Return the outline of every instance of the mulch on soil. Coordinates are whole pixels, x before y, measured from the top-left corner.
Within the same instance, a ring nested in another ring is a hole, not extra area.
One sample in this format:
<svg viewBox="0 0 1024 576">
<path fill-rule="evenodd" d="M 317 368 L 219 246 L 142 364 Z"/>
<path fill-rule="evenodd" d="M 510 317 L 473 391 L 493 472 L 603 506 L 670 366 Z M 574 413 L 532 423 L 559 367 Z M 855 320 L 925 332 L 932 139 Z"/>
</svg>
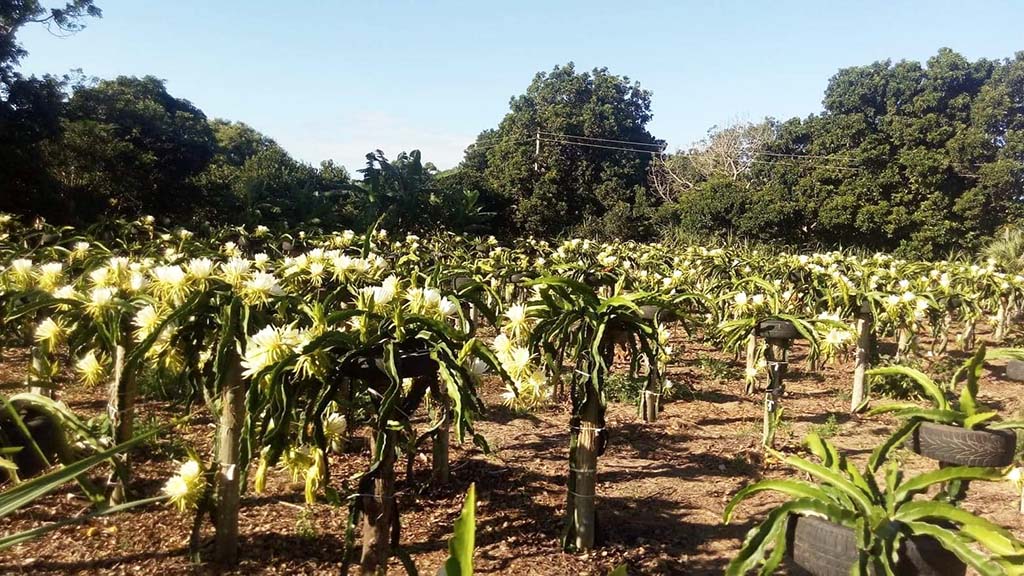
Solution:
<svg viewBox="0 0 1024 576">
<path fill-rule="evenodd" d="M 679 341 L 677 358 L 667 375 L 680 391 L 654 424 L 641 423 L 632 404 L 608 405 L 609 446 L 599 462 L 598 510 L 601 539 L 598 549 L 586 554 L 568 554 L 561 551 L 568 445 L 568 416 L 560 404 L 532 414 L 517 414 L 500 406 L 500 384 L 492 383 L 483 391 L 490 410 L 476 425 L 493 449 L 489 455 L 468 444 L 452 447 L 452 483 L 442 489 L 428 488 L 430 469 L 426 454 L 416 458 L 412 478 L 406 478 L 403 465 L 397 467 L 403 547 L 424 574 L 434 574 L 446 556 L 448 539 L 469 483 L 476 482 L 478 493 L 476 572 L 480 574 L 605 574 L 623 562 L 636 574 L 721 574 L 747 532 L 781 498 L 764 493 L 742 507 L 731 525 L 722 525 L 721 516 L 727 500 L 743 486 L 762 477 L 785 477 L 793 473 L 764 460 L 760 445 L 761 399 L 743 394 L 742 367 L 734 358 L 692 341 Z M 165 505 L 153 505 L 59 530 L 0 554 L 0 574 L 336 574 L 341 562 L 347 510 L 326 504 L 304 505 L 302 487 L 281 470 L 270 472 L 265 494 L 247 493 L 242 500 L 240 564 L 232 570 L 189 563 L 186 554 L 191 521 Z M 800 452 L 800 441 L 808 431 L 818 430 L 859 463 L 894 428 L 894 419 L 848 414 L 852 365 L 846 361 L 810 373 L 796 350 L 784 400 L 785 416 L 776 447 L 787 452 Z M 172 430 L 133 456 L 134 497 L 156 496 L 190 445 L 208 455 L 214 430 L 213 420 L 201 414 L 186 428 Z M 1024 516 L 1017 513 L 1017 495 L 1010 483 L 974 483 L 964 507 L 1024 536 Z M 5 534 L 84 512 L 87 504 L 72 484 L 5 519 Z M 1019 417 L 1024 406 L 1020 398 L 1021 384 L 1002 379 L 1002 367 L 991 364 L 982 385 L 982 399 L 1008 417 Z M 70 384 L 62 398 L 85 418 L 103 413 L 104 391 Z M 148 427 L 181 416 L 181 409 L 160 401 L 142 400 L 137 421 Z M 366 453 L 331 455 L 332 483 L 359 472 L 366 463 Z M 0 358 L 0 381 L 9 382 L 21 378 L 27 357 L 23 350 L 6 350 Z M 936 464 L 903 450 L 898 454 L 908 472 L 932 469 Z M 390 571 L 404 573 L 396 561 Z"/>
</svg>

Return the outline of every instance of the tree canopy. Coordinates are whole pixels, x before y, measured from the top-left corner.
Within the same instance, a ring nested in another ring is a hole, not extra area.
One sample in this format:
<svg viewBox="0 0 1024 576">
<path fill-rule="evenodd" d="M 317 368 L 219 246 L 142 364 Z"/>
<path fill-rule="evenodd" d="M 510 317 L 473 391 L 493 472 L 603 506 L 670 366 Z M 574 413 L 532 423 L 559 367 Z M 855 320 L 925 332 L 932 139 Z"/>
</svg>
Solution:
<svg viewBox="0 0 1024 576">
<path fill-rule="evenodd" d="M 53 202 L 58 191 L 56 184 L 51 178 L 44 159 L 43 142 L 59 134 L 66 79 L 53 77 L 25 77 L 18 69 L 21 60 L 27 53 L 17 39 L 18 32 L 25 26 L 36 25 L 46 26 L 52 30 L 69 33 L 80 30 L 86 17 L 100 17 L 102 12 L 89 0 L 73 0 L 60 7 L 47 9 L 37 0 L 12 0 L 0 2 L 0 210 L 18 213 L 31 213 L 43 211 Z"/>
<path fill-rule="evenodd" d="M 683 227 L 710 233 L 729 232 L 762 240 L 900 250 L 907 254 L 938 256 L 957 249 L 974 249 L 1000 226 L 1020 218 L 1024 175 L 1024 51 L 1005 61 L 980 60 L 973 62 L 945 48 L 925 63 L 885 61 L 841 70 L 830 80 L 824 96 L 822 113 L 783 122 L 769 120 L 764 124 L 773 134 L 760 150 L 751 152 L 749 170 L 737 177 L 722 171 L 696 175 L 688 186 L 679 182 L 694 175 L 683 170 L 708 148 L 680 153 L 661 166 L 660 182 L 668 182 Z M 676 180 L 663 170 L 682 175 Z"/>
<path fill-rule="evenodd" d="M 214 155 L 216 142 L 205 114 L 189 102 L 169 95 L 163 82 L 155 78 L 120 77 L 76 89 L 65 107 L 62 134 L 48 146 L 55 175 L 68 197 L 68 205 L 77 211 L 88 206 L 91 214 L 115 213 L 120 215 L 151 214 L 179 218 L 190 209 L 196 191 L 190 180 L 204 170 Z"/>
<path fill-rule="evenodd" d="M 634 225 L 642 225 L 645 218 L 647 170 L 652 156 L 607 146 L 607 139 L 646 145 L 654 153 L 663 146 L 645 128 L 651 117 L 651 94 L 626 77 L 612 75 L 605 67 L 581 73 L 570 63 L 536 75 L 524 94 L 511 98 L 509 111 L 496 129 L 484 131 L 467 151 L 461 170 L 473 174 L 496 197 L 491 204 L 503 207 L 513 231 L 544 236 L 554 235 L 578 227 L 586 227 L 598 234 L 627 235 Z"/>
</svg>

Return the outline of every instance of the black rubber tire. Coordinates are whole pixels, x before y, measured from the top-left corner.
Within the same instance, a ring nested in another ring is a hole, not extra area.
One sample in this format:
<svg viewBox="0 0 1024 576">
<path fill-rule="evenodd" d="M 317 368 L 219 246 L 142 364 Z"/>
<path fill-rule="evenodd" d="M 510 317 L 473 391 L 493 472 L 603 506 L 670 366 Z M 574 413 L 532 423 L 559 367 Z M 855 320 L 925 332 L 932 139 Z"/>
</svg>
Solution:
<svg viewBox="0 0 1024 576">
<path fill-rule="evenodd" d="M 791 518 L 789 527 L 791 531 L 788 552 L 794 563 L 811 574 L 819 576 L 848 576 L 851 565 L 857 561 L 858 550 L 854 533 L 849 529 L 815 517 L 796 516 Z"/>
<path fill-rule="evenodd" d="M 763 338 L 767 338 L 785 340 L 792 340 L 802 338 L 793 323 L 787 320 L 775 318 L 771 318 L 760 321 L 756 327 L 756 335 Z"/>
<path fill-rule="evenodd" d="M 788 553 L 796 565 L 814 576 L 847 576 L 858 558 L 856 538 L 852 530 L 817 517 L 795 516 L 790 519 Z M 895 573 L 901 576 L 964 576 L 967 567 L 952 553 L 941 547 L 938 542 L 928 537 L 916 537 L 902 541 Z"/>
<path fill-rule="evenodd" d="M 395 363 L 399 378 L 415 378 L 436 374 L 439 368 L 437 362 L 431 358 L 429 350 L 411 347 L 407 349 L 399 349 L 395 359 Z M 338 375 L 370 381 L 381 381 L 386 379 L 387 375 L 383 367 L 383 351 L 375 355 L 353 357 L 337 368 Z"/>
<path fill-rule="evenodd" d="M 415 351 L 401 354 L 396 360 L 396 367 L 401 378 L 414 378 L 432 375 L 436 375 L 439 369 L 437 362 L 431 358 L 429 351 Z"/>
<path fill-rule="evenodd" d="M 935 540 L 929 537 L 917 537 L 904 541 L 899 550 L 899 560 L 895 569 L 896 574 L 915 574 L 925 576 L 965 576 L 968 567 L 953 553 L 945 549 Z"/>
<path fill-rule="evenodd" d="M 33 408 L 19 410 L 22 422 L 46 458 L 45 462 L 31 446 L 29 440 L 11 419 L 0 419 L 0 443 L 6 447 L 18 447 L 23 448 L 10 458 L 18 468 L 18 474 L 21 479 L 32 478 L 48 468 L 47 460 L 50 464 L 57 462 L 60 430 L 58 425 L 51 417 Z M 8 481 L 9 475 L 0 469 L 0 482 Z"/>
<path fill-rule="evenodd" d="M 1013 463 L 1017 442 L 1016 432 L 1009 430 L 971 430 L 937 423 L 923 422 L 907 441 L 908 447 L 916 453 L 944 463 L 964 466 L 1003 467 Z"/>
<path fill-rule="evenodd" d="M 639 307 L 641 318 L 651 321 L 657 319 L 662 322 L 672 322 L 678 320 L 676 313 L 671 309 L 662 307 L 658 305 L 643 305 Z"/>
<path fill-rule="evenodd" d="M 583 279 L 582 283 L 592 288 L 596 289 L 605 286 L 611 286 L 615 284 L 616 280 L 614 277 L 608 275 L 596 274 L 586 274 Z"/>
</svg>

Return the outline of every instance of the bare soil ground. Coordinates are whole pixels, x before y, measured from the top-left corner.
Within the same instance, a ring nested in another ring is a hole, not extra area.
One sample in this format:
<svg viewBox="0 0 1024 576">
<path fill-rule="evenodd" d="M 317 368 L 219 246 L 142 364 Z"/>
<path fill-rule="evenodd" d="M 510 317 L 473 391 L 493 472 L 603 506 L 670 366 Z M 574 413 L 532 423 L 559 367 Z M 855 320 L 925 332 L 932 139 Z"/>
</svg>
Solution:
<svg viewBox="0 0 1024 576">
<path fill-rule="evenodd" d="M 609 445 L 599 464 L 598 507 L 601 547 L 587 554 L 567 554 L 560 551 L 568 445 L 568 415 L 562 405 L 531 414 L 517 414 L 501 407 L 497 382 L 484 391 L 491 410 L 477 424 L 493 450 L 488 455 L 468 444 L 452 447 L 452 485 L 443 489 L 426 488 L 430 470 L 426 455 L 417 458 L 412 479 L 399 467 L 401 542 L 423 574 L 434 574 L 446 556 L 448 538 L 469 483 L 476 482 L 478 494 L 476 573 L 484 574 L 604 574 L 624 562 L 633 574 L 720 574 L 739 547 L 741 538 L 780 498 L 763 494 L 743 507 L 732 524 L 722 525 L 724 504 L 741 487 L 763 477 L 786 477 L 794 473 L 764 460 L 760 446 L 761 398 L 743 395 L 742 363 L 699 343 L 679 341 L 669 377 L 682 392 L 665 406 L 657 423 L 642 424 L 631 404 L 611 404 L 608 411 Z M 240 564 L 233 570 L 189 563 L 186 552 L 191 520 L 162 505 L 153 505 L 58 531 L 0 554 L 0 574 L 335 574 L 340 566 L 346 510 L 326 504 L 304 505 L 302 491 L 282 470 L 271 472 L 264 495 L 247 492 L 242 503 Z M 777 447 L 796 453 L 806 432 L 819 431 L 860 463 L 894 427 L 893 419 L 848 414 L 852 365 L 847 361 L 810 372 L 796 350 L 784 401 L 785 421 Z M 186 429 L 172 431 L 134 455 L 134 497 L 154 496 L 176 468 L 189 444 L 208 454 L 214 429 L 211 418 L 201 415 Z M 1024 536 L 1024 516 L 1017 513 L 1017 495 L 1009 483 L 973 483 L 965 507 Z M 73 484 L 4 520 L 4 534 L 83 512 L 87 505 Z M 982 386 L 982 399 L 1008 418 L 1021 417 L 1023 384 L 1004 380 L 1002 363 L 989 363 Z M 97 415 L 104 410 L 103 390 L 70 385 L 62 397 L 83 416 Z M 180 416 L 182 408 L 147 399 L 138 406 L 143 428 Z M 365 452 L 330 457 L 333 483 L 359 472 L 367 461 Z M 20 379 L 28 355 L 22 350 L 7 350 L 0 358 L 0 382 Z M 908 472 L 935 468 L 936 464 L 901 449 L 899 456 Z M 396 561 L 390 572 L 403 573 Z"/>
</svg>

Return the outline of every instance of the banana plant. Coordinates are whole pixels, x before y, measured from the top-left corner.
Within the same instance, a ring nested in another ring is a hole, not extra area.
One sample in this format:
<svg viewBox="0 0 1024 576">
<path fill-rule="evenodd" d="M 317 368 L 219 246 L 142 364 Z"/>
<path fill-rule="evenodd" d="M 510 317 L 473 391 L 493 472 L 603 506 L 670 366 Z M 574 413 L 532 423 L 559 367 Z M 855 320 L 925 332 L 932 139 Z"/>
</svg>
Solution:
<svg viewBox="0 0 1024 576">
<path fill-rule="evenodd" d="M 765 575 L 774 573 L 787 553 L 788 529 L 791 518 L 800 515 L 814 516 L 851 530 L 856 538 L 857 557 L 851 568 L 851 575 L 894 574 L 902 542 L 908 538 L 929 537 L 980 574 L 987 576 L 1020 574 L 1024 553 L 1024 545 L 1008 531 L 974 514 L 943 501 L 917 499 L 933 486 L 954 480 L 1003 480 L 1005 471 L 991 468 L 949 467 L 905 478 L 898 461 L 888 459 L 890 452 L 911 434 L 917 423 L 911 422 L 900 428 L 872 453 L 867 465 L 861 471 L 827 441 L 814 434 L 807 436 L 806 445 L 817 461 L 793 455 L 774 454 L 782 463 L 810 477 L 811 481 L 782 479 L 763 480 L 740 490 L 725 507 L 724 522 L 729 522 L 739 504 L 760 492 L 776 492 L 792 498 L 769 512 L 766 519 L 750 530 L 726 571 L 727 576 L 740 576 L 752 571 Z M 883 474 L 883 483 L 879 483 L 875 474 Z"/>
</svg>

